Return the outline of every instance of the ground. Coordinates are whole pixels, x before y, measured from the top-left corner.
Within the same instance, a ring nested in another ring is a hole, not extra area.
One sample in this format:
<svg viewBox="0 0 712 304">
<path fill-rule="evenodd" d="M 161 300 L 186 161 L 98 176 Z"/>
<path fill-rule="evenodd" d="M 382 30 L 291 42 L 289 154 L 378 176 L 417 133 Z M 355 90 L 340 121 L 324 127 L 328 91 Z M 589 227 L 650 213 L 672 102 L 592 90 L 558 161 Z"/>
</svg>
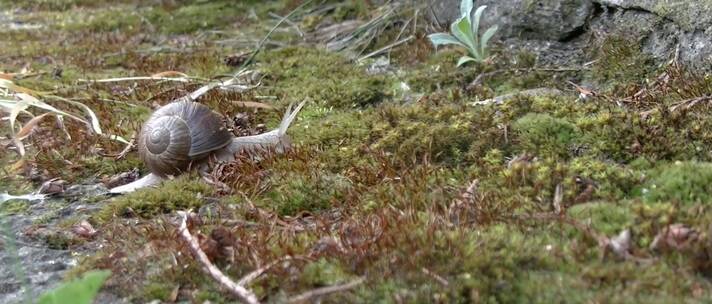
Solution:
<svg viewBox="0 0 712 304">
<path fill-rule="evenodd" d="M 102 293 L 137 304 L 153 300 L 224 303 L 234 299 L 207 275 L 177 233 L 179 211 L 193 210 L 197 215 L 192 229 L 213 263 L 235 280 L 258 268 L 288 256 L 293 258 L 275 265 L 247 286 L 264 302 L 281 302 L 313 289 L 365 279 L 361 285 L 322 297 L 327 303 L 479 303 L 704 302 L 712 296 L 712 213 L 709 206 L 712 177 L 712 117 L 706 96 L 712 95 L 712 78 L 673 63 L 654 65 L 629 37 L 607 37 L 586 53 L 593 65 L 582 67 L 541 67 L 533 54 L 493 43 L 490 61 L 455 67 L 462 49 L 433 48 L 425 35 L 435 29 L 413 6 L 380 7 L 362 2 L 325 1 L 308 5 L 275 30 L 247 68 L 250 74 L 240 80 L 255 88 L 238 92 L 212 91 L 198 100 L 229 118 L 246 117 L 246 133 L 275 128 L 289 103 L 308 100 L 289 132 L 294 148 L 283 154 L 264 154 L 259 161 L 242 154 L 235 162 L 214 168 L 211 181 L 190 173 L 156 187 L 112 198 L 99 191 L 53 199 L 38 217 L 36 203 L 16 199 L 0 203 L 0 215 L 16 219 L 33 214 L 23 231 L 51 230 L 40 235 L 36 245 L 75 253 L 78 265 L 63 273 L 67 281 L 95 268 L 112 271 Z M 96 113 L 104 133 L 132 138 L 152 110 L 215 79 L 232 75 L 278 21 L 297 7 L 300 1 L 125 1 L 38 0 L 19 3 L 5 1 L 0 56 L 4 73 L 19 73 L 12 81 L 17 85 L 83 103 Z M 0 191 L 19 195 L 38 189 L 44 181 L 58 177 L 70 185 L 108 183 L 111 177 L 137 168 L 141 175 L 148 173 L 134 150 L 117 159 L 125 144 L 96 134 L 85 124 L 66 118 L 62 129 L 54 119 L 43 119 L 24 142 L 27 154 L 21 158 L 11 141 L 4 141 Z M 149 80 L 100 82 L 83 81 L 121 77 L 177 74 L 171 70 L 191 76 L 189 83 Z M 488 98 L 543 87 L 552 88 L 548 94 L 517 95 L 500 103 L 472 105 Z M 353 21 L 377 20 L 358 35 L 324 28 L 334 24 L 347 25 Z M 86 117 L 81 107 L 56 99 L 47 99 L 53 106 Z M 98 232 L 89 236 L 74 229 L 83 221 Z M 340 46 L 327 38 L 331 33 L 353 38 Z M 412 39 L 374 55 L 366 55 L 412 35 Z M 259 102 L 275 109 L 252 108 L 243 102 Z M 60 212 L 80 202 L 85 211 Z M 597 84 L 577 91 L 573 83 Z M 8 123 L 2 123 L 4 136 L 13 134 Z M 18 122 L 27 123 L 30 117 L 20 114 Z M 37 116 L 43 109 L 29 108 Z"/>
</svg>

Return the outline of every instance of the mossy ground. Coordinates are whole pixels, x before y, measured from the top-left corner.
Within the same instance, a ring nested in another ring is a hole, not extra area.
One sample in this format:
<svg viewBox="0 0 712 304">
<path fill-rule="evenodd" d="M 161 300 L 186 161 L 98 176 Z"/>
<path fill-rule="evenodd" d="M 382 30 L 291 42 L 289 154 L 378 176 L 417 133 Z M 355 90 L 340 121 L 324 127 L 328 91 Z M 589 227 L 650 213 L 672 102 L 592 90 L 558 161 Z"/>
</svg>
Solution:
<svg viewBox="0 0 712 304">
<path fill-rule="evenodd" d="M 450 49 L 434 51 L 419 28 L 414 40 L 392 51 L 391 72 L 373 73 L 344 53 L 329 52 L 301 37 L 292 27 L 284 25 L 250 67 L 262 75 L 258 88 L 242 93 L 211 92 L 200 100 L 225 115 L 247 112 L 251 125 L 276 126 L 287 103 L 310 99 L 289 132 L 296 148 L 285 154 L 267 156 L 257 163 L 247 155 L 213 173 L 222 186 L 208 185 L 198 175 L 186 175 L 155 188 L 101 201 L 102 210 L 90 216 L 104 246 L 72 272 L 98 267 L 115 270 L 107 288 L 136 301 L 181 299 L 224 303 L 230 300 L 205 274 L 176 235 L 175 211 L 193 208 L 202 218 L 193 231 L 219 244 L 211 256 L 234 279 L 285 255 L 301 257 L 277 266 L 249 285 L 264 301 L 277 302 L 307 290 L 366 278 L 362 286 L 326 297 L 327 302 L 399 303 L 630 302 L 704 302 L 712 286 L 710 188 L 712 181 L 712 116 L 706 103 L 689 109 L 668 109 L 677 101 L 712 93 L 711 77 L 670 68 L 671 84 L 679 88 L 616 103 L 643 87 L 646 79 L 660 73 L 626 37 L 607 40 L 589 56 L 598 60 L 591 70 L 561 73 L 534 69 L 531 54 L 499 51 L 495 62 L 454 68 L 461 51 Z M 204 79 L 235 71 L 223 61 L 226 56 L 250 50 L 276 21 L 268 12 L 286 15 L 298 2 L 220 1 L 124 1 L 117 3 L 63 0 L 24 2 L 22 19 L 47 25 L 41 30 L 7 32 L 0 46 L 3 69 L 15 72 L 28 63 L 37 72 L 61 68 L 61 75 L 44 74 L 16 81 L 21 85 L 80 100 L 96 111 L 106 132 L 130 138 L 153 108 L 183 95 L 201 85 L 151 82 L 91 84 L 79 83 L 79 79 L 149 75 L 171 69 Z M 35 131 L 29 155 L 23 164 L 10 152 L 1 152 L 8 190 L 27 189 L 47 178 L 60 177 L 71 182 L 101 179 L 136 167 L 145 172 L 134 151 L 118 162 L 111 157 L 124 146 L 89 134 L 81 124 L 66 122 L 72 145 L 66 145 L 65 135 L 48 120 Z M 595 240 L 582 230 L 551 217 L 558 207 L 570 218 L 605 236 L 613 236 L 626 229 L 633 231 L 632 254 L 653 261 L 621 260 L 603 255 Z M 657 253 L 647 249 L 656 235 L 669 224 L 682 223 L 700 231 L 700 239 L 690 251 Z M 308 32 L 320 23 L 368 17 L 374 8 L 345 4 L 317 16 L 309 14 L 294 22 Z M 501 105 L 471 106 L 474 101 L 544 85 L 566 90 L 562 96 L 517 97 Z M 600 84 L 601 96 L 582 101 L 563 79 L 588 79 Z M 260 101 L 277 106 L 277 111 L 244 109 L 231 101 Z M 473 87 L 467 85 L 482 73 L 499 71 Z M 9 203 L 1 212 L 22 212 L 22 206 Z M 382 37 L 395 37 L 401 28 L 388 28 Z M 391 43 L 375 39 L 369 51 Z M 465 191 L 474 179 L 478 181 L 473 194 Z M 29 171 L 41 177 L 31 182 Z"/>
</svg>

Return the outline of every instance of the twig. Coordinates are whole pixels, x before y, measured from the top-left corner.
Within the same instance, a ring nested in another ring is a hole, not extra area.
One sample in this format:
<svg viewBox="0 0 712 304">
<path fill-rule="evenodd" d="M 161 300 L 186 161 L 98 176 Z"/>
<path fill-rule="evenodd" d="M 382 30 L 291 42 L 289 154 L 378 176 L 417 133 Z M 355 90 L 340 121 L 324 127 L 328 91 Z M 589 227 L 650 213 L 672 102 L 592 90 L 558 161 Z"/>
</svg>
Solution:
<svg viewBox="0 0 712 304">
<path fill-rule="evenodd" d="M 281 258 L 271 262 L 266 265 L 255 270 L 244 276 L 239 280 L 237 284 L 242 286 L 246 286 L 263 274 L 265 272 L 281 262 L 297 259 L 291 256 L 285 256 Z"/>
<path fill-rule="evenodd" d="M 123 159 L 126 155 L 127 154 L 136 147 L 136 132 L 134 132 L 129 142 L 123 150 L 116 155 L 115 159 L 118 160 Z"/>
<path fill-rule="evenodd" d="M 365 278 L 362 277 L 348 283 L 320 288 L 314 289 L 301 294 L 291 298 L 286 302 L 290 303 L 303 303 L 315 298 L 338 292 L 344 291 L 355 288 L 364 282 Z"/>
<path fill-rule="evenodd" d="M 432 272 L 426 268 L 422 266 L 421 270 L 423 273 L 431 277 L 437 281 L 439 283 L 445 287 L 447 287 L 449 286 L 449 282 L 445 279 L 437 274 Z"/>
<path fill-rule="evenodd" d="M 706 96 L 701 96 L 680 101 L 675 103 L 668 108 L 668 111 L 673 112 L 680 108 L 687 110 L 698 104 L 702 102 L 712 102 L 712 95 L 704 95 Z M 643 119 L 650 115 L 659 111 L 658 107 L 650 110 L 638 113 Z"/>
<path fill-rule="evenodd" d="M 692 98 L 678 102 L 673 105 L 669 108 L 669 111 L 674 111 L 679 108 L 689 109 L 693 107 L 699 103 L 704 102 L 712 101 L 712 95 L 706 95 L 704 96 L 703 96 Z"/>
<path fill-rule="evenodd" d="M 181 223 L 179 228 L 179 232 L 181 236 L 188 244 L 192 252 L 203 267 L 206 272 L 221 285 L 230 291 L 234 295 L 244 303 L 255 304 L 259 302 L 255 294 L 251 291 L 233 281 L 222 273 L 217 267 L 212 264 L 206 254 L 202 250 L 198 242 L 190 233 L 187 227 L 187 220 L 190 210 L 187 212 L 178 212 L 182 217 Z"/>
<path fill-rule="evenodd" d="M 413 35 L 410 36 L 403 39 L 388 45 L 382 48 L 372 52 L 358 59 L 357 61 L 361 61 L 371 57 L 379 54 L 383 52 L 391 49 L 397 46 L 407 42 L 415 38 L 414 37 Z"/>
</svg>

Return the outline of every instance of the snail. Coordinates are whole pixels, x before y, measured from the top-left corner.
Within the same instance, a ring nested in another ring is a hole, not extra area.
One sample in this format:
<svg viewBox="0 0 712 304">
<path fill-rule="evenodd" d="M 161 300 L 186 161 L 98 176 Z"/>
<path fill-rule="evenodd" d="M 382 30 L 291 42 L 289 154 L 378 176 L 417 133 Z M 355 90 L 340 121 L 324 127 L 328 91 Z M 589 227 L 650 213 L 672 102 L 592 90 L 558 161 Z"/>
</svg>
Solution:
<svg viewBox="0 0 712 304">
<path fill-rule="evenodd" d="M 224 120 L 222 116 L 205 105 L 192 101 L 181 100 L 169 103 L 156 110 L 143 125 L 136 143 L 140 158 L 149 170 L 149 174 L 131 183 L 110 189 L 109 193 L 122 193 L 131 192 L 137 189 L 158 184 L 165 179 L 179 175 L 189 170 L 194 169 L 204 172 L 208 169 L 209 160 L 220 162 L 226 162 L 234 159 L 236 153 L 246 150 L 253 151 L 262 148 L 274 148 L 278 153 L 290 146 L 290 141 L 286 131 L 306 101 L 299 104 L 296 108 L 292 109 L 292 103 L 288 108 L 278 128 L 262 134 L 251 136 L 236 137 L 225 127 Z"/>
</svg>

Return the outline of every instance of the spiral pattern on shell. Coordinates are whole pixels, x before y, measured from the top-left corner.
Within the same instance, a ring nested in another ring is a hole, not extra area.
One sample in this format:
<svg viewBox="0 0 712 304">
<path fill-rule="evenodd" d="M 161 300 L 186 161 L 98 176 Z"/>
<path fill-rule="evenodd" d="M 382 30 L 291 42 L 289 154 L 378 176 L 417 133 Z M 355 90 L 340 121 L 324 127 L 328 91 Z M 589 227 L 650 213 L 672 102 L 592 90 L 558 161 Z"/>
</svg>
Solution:
<svg viewBox="0 0 712 304">
<path fill-rule="evenodd" d="M 181 101 L 168 104 L 155 111 L 144 125 L 140 134 L 138 144 L 139 155 L 151 172 L 160 176 L 177 175 L 185 171 L 192 161 L 201 159 L 213 152 L 226 146 L 232 141 L 233 136 L 223 125 L 222 117 L 204 105 L 194 102 Z"/>
</svg>

